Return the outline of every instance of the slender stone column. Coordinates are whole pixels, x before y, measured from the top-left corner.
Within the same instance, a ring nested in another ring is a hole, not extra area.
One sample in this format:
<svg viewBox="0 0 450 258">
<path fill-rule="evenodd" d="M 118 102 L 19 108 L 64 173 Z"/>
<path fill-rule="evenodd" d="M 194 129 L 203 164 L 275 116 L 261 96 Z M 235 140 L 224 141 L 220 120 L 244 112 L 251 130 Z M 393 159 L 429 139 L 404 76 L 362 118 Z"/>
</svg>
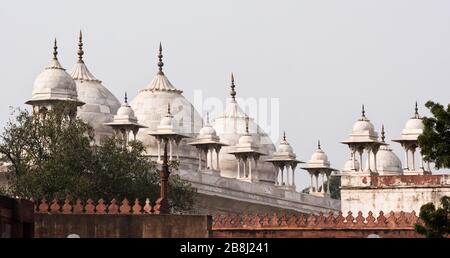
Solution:
<svg viewBox="0 0 450 258">
<path fill-rule="evenodd" d="M 315 174 L 316 182 L 316 192 L 319 192 L 319 189 L 318 184 L 319 186 L 318 182 L 319 180 L 318 173 Z"/>
<path fill-rule="evenodd" d="M 238 174 L 238 178 L 241 178 L 241 174 L 240 163 L 240 159 L 238 156 L 237 161 Z"/>
<path fill-rule="evenodd" d="M 370 172 L 371 171 L 370 166 L 370 155 L 371 151 L 370 148 L 367 148 L 367 162 L 368 160 L 367 164 L 368 162 L 367 166 L 367 170 Z"/>
<path fill-rule="evenodd" d="M 324 172 L 321 172 L 322 182 L 322 191 L 320 192 L 325 193 L 325 185 Z"/>
<path fill-rule="evenodd" d="M 294 184 L 291 184 L 295 187 L 296 186 L 295 183 L 295 171 L 294 173 L 295 167 L 293 167 L 291 168 L 292 174 L 292 183 Z"/>
<path fill-rule="evenodd" d="M 374 155 L 374 171 L 377 172 L 378 172 L 377 167 L 377 154 L 378 150 L 374 151 L 372 151 Z"/>
<path fill-rule="evenodd" d="M 242 160 L 243 162 L 242 163 L 244 164 L 242 164 L 244 167 L 244 178 L 248 177 L 247 176 L 247 167 L 246 169 L 247 158 L 244 157 Z"/>
<path fill-rule="evenodd" d="M 331 179 L 330 175 L 327 175 L 327 194 L 330 194 L 330 177 Z"/>
<path fill-rule="evenodd" d="M 289 167 L 290 166 L 286 165 L 286 182 L 287 180 L 286 185 L 290 186 L 288 185 L 290 185 L 290 181 L 289 178 L 290 180 L 289 173 Z"/>
<path fill-rule="evenodd" d="M 216 168 L 219 172 L 220 171 L 220 167 L 219 163 L 220 165 L 219 160 L 219 156 L 220 148 L 215 148 L 216 154 Z"/>
<path fill-rule="evenodd" d="M 249 178 L 251 181 L 252 177 L 252 159 L 250 156 L 248 159 L 249 173 Z"/>
<path fill-rule="evenodd" d="M 156 160 L 161 161 L 161 139 L 157 139 L 158 154 L 158 159 Z"/>
<path fill-rule="evenodd" d="M 198 168 L 200 172 L 201 170 L 201 165 L 202 161 L 201 163 L 202 159 L 202 156 L 201 158 L 202 154 L 202 151 L 199 147 L 198 152 L 198 157 L 199 163 L 199 167 Z"/>
<path fill-rule="evenodd" d="M 405 169 L 408 170 L 410 170 L 409 164 L 409 160 L 408 149 L 405 145 L 405 159 L 406 165 Z"/>
<path fill-rule="evenodd" d="M 281 184 L 279 185 L 284 185 L 284 167 L 282 167 L 280 168 L 281 172 Z"/>
<path fill-rule="evenodd" d="M 411 149 L 412 157 L 412 163 L 413 171 L 415 171 L 416 170 L 415 165 L 415 148 L 413 148 Z"/>
<path fill-rule="evenodd" d="M 360 158 L 359 163 L 360 161 L 360 166 L 359 171 L 362 172 L 363 170 L 363 161 L 362 163 L 363 150 L 358 150 Z"/>
<path fill-rule="evenodd" d="M 314 192 L 313 176 L 313 174 L 311 171 L 310 174 L 311 181 L 310 184 L 311 182 L 310 187 L 310 193 Z"/>
</svg>

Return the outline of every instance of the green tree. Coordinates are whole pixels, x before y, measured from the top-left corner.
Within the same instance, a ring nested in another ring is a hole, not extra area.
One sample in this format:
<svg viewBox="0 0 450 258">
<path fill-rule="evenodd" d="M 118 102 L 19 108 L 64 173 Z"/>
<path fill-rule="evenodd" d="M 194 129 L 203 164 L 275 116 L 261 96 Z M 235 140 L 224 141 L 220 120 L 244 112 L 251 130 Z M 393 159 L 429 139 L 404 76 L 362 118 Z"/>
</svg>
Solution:
<svg viewBox="0 0 450 258">
<path fill-rule="evenodd" d="M 450 231 L 450 197 L 445 196 L 441 198 L 441 205 L 437 210 L 433 203 L 429 203 L 425 204 L 421 207 L 419 215 L 420 221 L 415 224 L 415 231 L 429 238 L 440 238 L 444 237 L 448 235 Z"/>
<path fill-rule="evenodd" d="M 442 104 L 429 101 L 425 105 L 431 112 L 433 117 L 423 117 L 424 128 L 423 132 L 418 139 L 421 152 L 424 157 L 424 160 L 435 163 L 436 168 L 450 168 L 450 104 L 448 104 L 446 110 Z"/>
<path fill-rule="evenodd" d="M 102 198 L 108 201 L 114 198 L 121 200 L 127 197 L 130 201 L 136 198 L 142 199 L 149 198 L 154 202 L 159 197 L 159 180 L 158 167 L 144 155 L 145 149 L 141 142 L 133 141 L 125 148 L 120 140 L 113 138 L 108 139 L 98 146 L 94 144 L 92 128 L 82 120 L 68 116 L 68 109 L 55 107 L 55 109 L 47 112 L 44 118 L 38 118 L 25 111 L 17 109 L 13 114 L 15 118 L 8 122 L 0 138 L 0 152 L 8 164 L 9 186 L 6 190 L 10 194 L 27 198 L 39 199 L 44 197 L 48 199 L 56 198 L 60 199 L 68 197 L 85 199 L 90 198 L 95 199 Z M 169 181 L 169 200 L 173 212 L 180 212 L 187 211 L 192 208 L 195 190 L 189 183 L 172 174 Z M 171 171 L 177 170 L 177 164 L 171 164 Z"/>
</svg>

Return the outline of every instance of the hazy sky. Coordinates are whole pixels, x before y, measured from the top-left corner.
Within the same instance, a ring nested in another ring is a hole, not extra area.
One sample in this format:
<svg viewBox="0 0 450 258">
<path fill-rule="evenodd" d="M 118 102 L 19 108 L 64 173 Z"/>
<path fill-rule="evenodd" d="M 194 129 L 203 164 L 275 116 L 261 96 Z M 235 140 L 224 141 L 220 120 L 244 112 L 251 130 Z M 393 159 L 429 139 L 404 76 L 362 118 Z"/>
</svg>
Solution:
<svg viewBox="0 0 450 258">
<path fill-rule="evenodd" d="M 59 61 L 69 71 L 76 61 L 78 30 L 83 29 L 85 49 L 85 61 L 92 73 L 121 100 L 124 90 L 128 91 L 131 100 L 139 90 L 150 82 L 156 71 L 156 53 L 159 42 L 163 41 L 165 71 L 171 82 L 192 101 L 194 90 L 202 89 L 204 97 L 227 97 L 229 89 L 229 72 L 235 72 L 237 92 L 239 97 L 280 98 L 280 131 L 285 129 L 299 159 L 308 161 L 319 138 L 334 167 L 341 168 L 349 156 L 348 148 L 338 142 L 347 137 L 355 120 L 360 116 L 361 103 L 366 105 L 366 114 L 378 130 L 385 124 L 387 139 L 396 138 L 413 111 L 415 100 L 419 102 L 421 114 L 429 114 L 423 104 L 429 99 L 448 104 L 450 99 L 450 1 L 379 0 L 373 1 L 300 0 L 290 1 L 231 1 L 53 1 L 3 1 L 0 6 L 1 48 L 0 68 L 2 80 L 0 99 L 0 126 L 4 126 L 9 117 L 9 106 L 24 106 L 24 102 L 30 98 L 34 79 L 50 61 L 54 36 L 59 39 Z M 298 184 L 305 187 L 309 182 L 304 171 L 299 171 Z M 403 161 L 403 154 L 398 144 L 392 143 L 392 148 Z"/>
</svg>

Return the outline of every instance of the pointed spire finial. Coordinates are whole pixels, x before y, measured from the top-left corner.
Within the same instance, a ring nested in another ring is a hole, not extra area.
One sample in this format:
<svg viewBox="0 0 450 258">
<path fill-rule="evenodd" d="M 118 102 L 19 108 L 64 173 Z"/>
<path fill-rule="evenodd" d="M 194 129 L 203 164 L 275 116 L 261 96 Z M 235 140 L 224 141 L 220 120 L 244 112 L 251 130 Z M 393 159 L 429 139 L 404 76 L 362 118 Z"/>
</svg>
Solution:
<svg viewBox="0 0 450 258">
<path fill-rule="evenodd" d="M 284 130 L 283 133 L 283 141 L 286 141 L 286 134 Z"/>
<path fill-rule="evenodd" d="M 168 113 L 170 116 L 171 112 L 170 103 L 168 103 Z"/>
<path fill-rule="evenodd" d="M 80 29 L 79 35 L 79 39 L 78 48 L 79 46 L 78 53 L 78 62 L 83 62 L 83 57 L 84 53 L 83 48 L 82 36 L 82 32 Z"/>
<path fill-rule="evenodd" d="M 384 144 L 385 142 L 385 133 L 384 124 L 382 124 L 381 136 L 381 140 Z"/>
<path fill-rule="evenodd" d="M 159 51 L 158 58 L 159 60 L 157 64 L 159 68 L 159 70 L 158 74 L 162 75 L 164 74 L 162 70 L 163 68 L 164 62 L 163 64 L 162 57 L 163 59 L 162 50 L 162 46 L 161 41 L 159 47 Z"/>
<path fill-rule="evenodd" d="M 54 41 L 54 45 L 53 50 L 54 48 L 53 55 L 53 59 L 56 60 L 57 60 L 57 56 L 58 52 L 57 49 L 58 49 L 57 45 L 57 41 L 55 37 Z"/>
<path fill-rule="evenodd" d="M 231 73 L 231 89 L 230 94 L 233 100 L 235 100 L 236 92 L 235 90 L 234 77 L 233 73 Z"/>
<path fill-rule="evenodd" d="M 124 101 L 127 105 L 128 103 L 127 93 L 125 90 L 125 94 Z"/>
<path fill-rule="evenodd" d="M 318 149 L 321 149 L 320 139 L 319 141 L 318 139 Z"/>
<path fill-rule="evenodd" d="M 247 114 L 245 118 L 246 126 L 246 134 L 249 134 L 249 117 Z"/>
<path fill-rule="evenodd" d="M 363 103 L 362 106 L 362 117 L 365 118 L 365 107 Z"/>
<path fill-rule="evenodd" d="M 209 113 L 208 111 L 206 115 L 208 116 L 206 118 L 208 126 L 210 124 L 209 117 Z"/>
<path fill-rule="evenodd" d="M 418 111 L 418 105 L 416 100 L 415 105 L 415 115 L 418 116 L 419 116 Z"/>
</svg>

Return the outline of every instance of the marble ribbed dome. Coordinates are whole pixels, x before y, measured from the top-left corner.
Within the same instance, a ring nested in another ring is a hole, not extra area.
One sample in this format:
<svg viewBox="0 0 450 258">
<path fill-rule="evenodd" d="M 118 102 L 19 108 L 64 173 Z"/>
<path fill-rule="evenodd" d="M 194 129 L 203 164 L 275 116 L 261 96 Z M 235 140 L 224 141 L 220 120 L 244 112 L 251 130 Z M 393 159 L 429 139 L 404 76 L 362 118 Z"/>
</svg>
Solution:
<svg viewBox="0 0 450 258">
<path fill-rule="evenodd" d="M 227 153 L 233 150 L 233 146 L 239 143 L 239 141 L 242 135 L 246 134 L 246 115 L 239 106 L 233 96 L 237 93 L 234 90 L 234 77 L 232 83 L 231 99 L 227 104 L 223 113 L 213 121 L 213 126 L 222 142 L 228 145 L 223 147 L 219 154 L 221 173 L 222 176 L 232 178 L 237 178 L 237 162 L 234 155 Z M 257 143 L 259 151 L 266 154 L 268 158 L 276 151 L 275 146 L 269 136 L 256 124 L 254 120 L 250 118 L 249 121 L 249 132 L 252 138 L 253 144 Z M 276 170 L 273 165 L 267 162 L 259 162 L 257 168 L 257 176 L 260 181 L 265 182 L 275 182 L 276 178 Z"/>
<path fill-rule="evenodd" d="M 147 86 L 140 90 L 138 94 L 130 103 L 140 124 L 147 126 L 148 128 L 139 130 L 137 137 L 147 148 L 146 153 L 154 157 L 158 154 L 158 146 L 155 138 L 148 134 L 156 131 L 161 122 L 165 124 L 171 123 L 178 133 L 191 137 L 195 137 L 202 127 L 202 119 L 200 115 L 189 101 L 182 95 L 182 91 L 174 87 L 162 70 L 163 64 L 161 60 L 162 56 L 160 51 L 159 70 L 152 80 Z M 182 166 L 189 163 L 195 164 L 198 155 L 195 147 L 188 145 L 185 139 L 180 142 L 180 159 L 187 158 L 180 163 Z M 172 121 L 168 121 L 165 117 L 167 113 L 167 107 L 169 103 L 171 107 Z"/>
<path fill-rule="evenodd" d="M 79 53 L 78 51 L 79 59 L 72 70 L 71 76 L 75 81 L 79 99 L 85 103 L 84 105 L 78 108 L 77 116 L 84 121 L 92 126 L 95 132 L 96 141 L 99 142 L 104 138 L 112 136 L 113 132 L 112 128 L 103 124 L 111 121 L 121 105 L 119 101 L 106 87 L 102 85 L 101 81 L 94 77 L 85 64 L 83 60 L 83 52 L 82 48 L 83 44 L 81 41 L 81 34 L 80 32 Z"/>
<path fill-rule="evenodd" d="M 57 53 L 56 39 L 55 41 L 53 59 L 49 65 L 37 77 L 34 82 L 32 93 L 32 98 L 26 103 L 31 104 L 41 101 L 53 101 L 57 100 L 78 102 L 76 85 L 74 81 L 70 75 L 64 69 L 59 62 L 57 58 Z"/>
</svg>

